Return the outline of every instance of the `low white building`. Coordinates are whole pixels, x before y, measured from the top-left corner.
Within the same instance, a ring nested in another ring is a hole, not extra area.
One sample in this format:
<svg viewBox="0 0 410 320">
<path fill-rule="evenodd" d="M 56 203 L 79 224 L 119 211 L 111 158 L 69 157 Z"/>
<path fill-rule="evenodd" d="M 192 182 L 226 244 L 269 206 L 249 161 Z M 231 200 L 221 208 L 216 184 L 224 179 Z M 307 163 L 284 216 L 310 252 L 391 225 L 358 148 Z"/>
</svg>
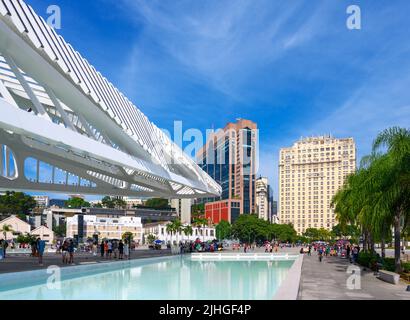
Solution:
<svg viewBox="0 0 410 320">
<path fill-rule="evenodd" d="M 0 230 L 5 225 L 9 227 L 11 231 L 5 233 L 7 240 L 16 239 L 19 234 L 23 234 L 30 233 L 31 229 L 31 228 L 30 224 L 24 221 L 13 215 L 11 215 L 11 216 L 1 221 L 0 222 Z M 4 235 L 3 232 L 0 232 L 0 239 L 4 239 Z"/>
<path fill-rule="evenodd" d="M 52 244 L 54 241 L 55 236 L 53 231 L 45 226 L 38 226 L 40 227 L 36 228 L 30 232 L 32 236 L 33 234 L 36 238 L 38 237 L 42 240 L 49 244 Z"/>
<path fill-rule="evenodd" d="M 216 239 L 216 232 L 214 227 L 209 227 L 207 226 L 199 228 L 199 227 L 192 226 L 192 235 L 186 234 L 182 231 L 177 234 L 168 232 L 167 229 L 167 225 L 171 222 L 167 221 L 165 222 L 148 223 L 143 226 L 144 232 L 144 237 L 146 240 L 149 234 L 153 235 L 159 240 L 167 242 L 169 241 L 173 242 L 184 241 L 194 241 L 198 238 L 202 241 L 207 241 Z"/>
<path fill-rule="evenodd" d="M 123 234 L 130 231 L 133 235 L 134 241 L 142 243 L 142 225 L 140 217 L 131 216 L 109 217 L 105 217 L 93 215 L 82 215 L 82 225 L 79 229 L 79 215 L 75 215 L 72 217 L 66 217 L 66 237 L 73 238 L 78 235 L 78 230 L 83 230 L 82 239 L 93 238 L 93 236 L 97 234 L 99 239 L 121 239 Z"/>
</svg>

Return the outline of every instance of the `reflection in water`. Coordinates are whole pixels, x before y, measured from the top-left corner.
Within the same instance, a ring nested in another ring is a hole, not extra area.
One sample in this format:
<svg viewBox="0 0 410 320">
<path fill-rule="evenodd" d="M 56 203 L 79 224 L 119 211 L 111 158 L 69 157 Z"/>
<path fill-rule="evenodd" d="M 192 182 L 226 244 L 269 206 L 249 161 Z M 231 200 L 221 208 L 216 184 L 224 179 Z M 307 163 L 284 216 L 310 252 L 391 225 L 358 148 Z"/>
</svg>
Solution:
<svg viewBox="0 0 410 320">
<path fill-rule="evenodd" d="M 289 260 L 283 261 L 193 261 L 186 257 L 176 257 L 164 261 L 87 276 L 66 280 L 61 283 L 61 290 L 48 289 L 46 284 L 14 290 L 0 292 L 0 299 L 63 299 L 67 300 L 76 299 L 116 299 L 120 300 L 131 299 L 197 299 L 201 300 L 212 299 L 272 299 L 278 287 L 285 277 L 293 262 Z"/>
</svg>

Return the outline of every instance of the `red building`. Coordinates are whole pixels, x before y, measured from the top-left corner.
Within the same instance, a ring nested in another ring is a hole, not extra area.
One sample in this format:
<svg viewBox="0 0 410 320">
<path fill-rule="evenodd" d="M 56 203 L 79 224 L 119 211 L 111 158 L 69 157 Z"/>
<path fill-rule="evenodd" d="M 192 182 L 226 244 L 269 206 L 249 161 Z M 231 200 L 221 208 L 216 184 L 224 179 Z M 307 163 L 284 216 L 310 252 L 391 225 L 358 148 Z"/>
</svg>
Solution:
<svg viewBox="0 0 410 320">
<path fill-rule="evenodd" d="M 210 222 L 214 224 L 218 224 L 221 220 L 225 220 L 231 223 L 233 223 L 240 214 L 240 209 L 241 201 L 237 199 L 226 199 L 228 200 L 223 200 L 207 203 L 205 205 L 205 216 Z"/>
</svg>

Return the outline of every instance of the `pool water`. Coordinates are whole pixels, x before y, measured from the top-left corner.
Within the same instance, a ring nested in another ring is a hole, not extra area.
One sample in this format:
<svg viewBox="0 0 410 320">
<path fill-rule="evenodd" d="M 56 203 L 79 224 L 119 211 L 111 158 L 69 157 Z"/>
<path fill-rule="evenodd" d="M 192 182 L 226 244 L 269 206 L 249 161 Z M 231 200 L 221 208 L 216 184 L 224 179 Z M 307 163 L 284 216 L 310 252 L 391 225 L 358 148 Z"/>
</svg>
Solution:
<svg viewBox="0 0 410 320">
<path fill-rule="evenodd" d="M 180 257 L 156 260 L 149 264 L 135 265 L 122 269 L 85 276 L 78 275 L 74 278 L 61 281 L 61 289 L 50 289 L 44 284 L 4 291 L 0 291 L 0 300 L 29 300 L 98 299 L 123 300 L 132 299 L 142 300 L 146 299 L 161 300 L 180 300 L 184 299 L 191 300 L 225 299 L 232 300 L 243 299 L 247 300 L 260 299 L 272 299 L 294 261 L 290 260 L 280 261 L 192 261 L 189 256 Z"/>
</svg>

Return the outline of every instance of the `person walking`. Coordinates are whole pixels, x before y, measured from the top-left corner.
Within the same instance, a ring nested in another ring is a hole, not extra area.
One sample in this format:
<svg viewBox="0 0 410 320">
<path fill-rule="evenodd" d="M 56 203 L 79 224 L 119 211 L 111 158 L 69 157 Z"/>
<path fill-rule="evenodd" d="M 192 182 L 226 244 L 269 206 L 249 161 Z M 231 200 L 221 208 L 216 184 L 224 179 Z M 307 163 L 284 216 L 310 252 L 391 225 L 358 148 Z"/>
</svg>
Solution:
<svg viewBox="0 0 410 320">
<path fill-rule="evenodd" d="M 311 245 L 309 245 L 308 250 L 308 256 L 311 256 L 311 247 L 312 249 Z"/>
<path fill-rule="evenodd" d="M 322 262 L 323 254 L 323 248 L 321 245 L 318 249 L 318 253 L 319 261 Z"/>
</svg>

